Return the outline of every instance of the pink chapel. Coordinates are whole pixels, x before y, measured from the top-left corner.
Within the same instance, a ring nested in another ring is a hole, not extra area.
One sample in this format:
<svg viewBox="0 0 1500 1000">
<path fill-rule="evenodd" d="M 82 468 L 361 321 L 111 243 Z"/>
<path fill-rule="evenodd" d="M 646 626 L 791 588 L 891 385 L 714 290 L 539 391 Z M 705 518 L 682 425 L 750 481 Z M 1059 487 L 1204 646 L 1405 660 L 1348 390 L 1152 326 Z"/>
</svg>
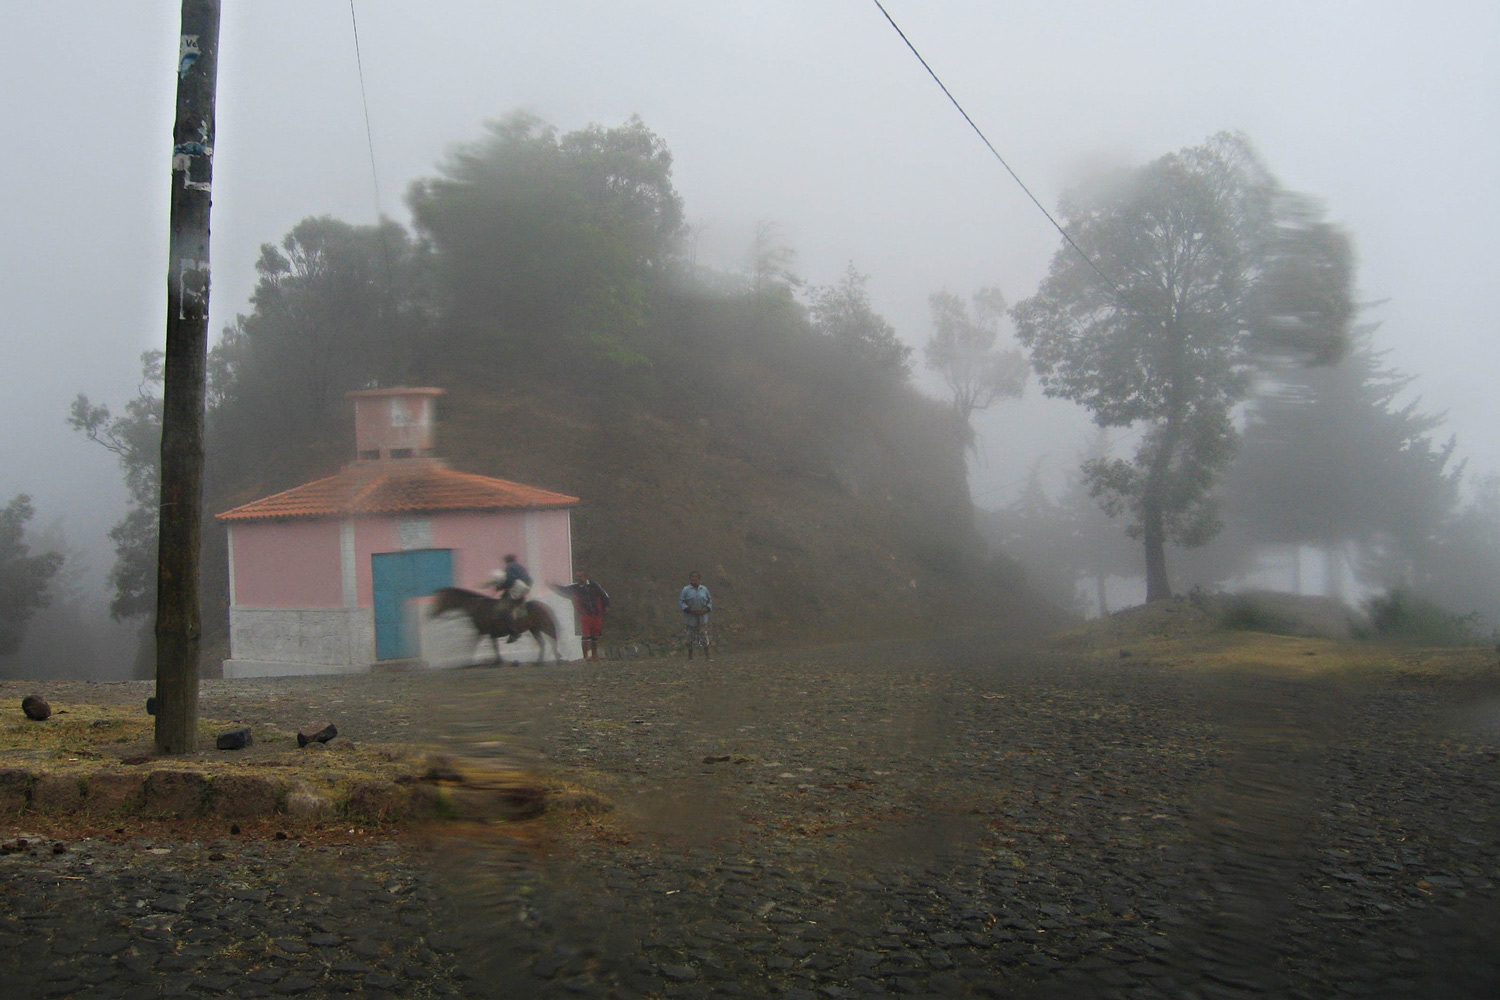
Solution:
<svg viewBox="0 0 1500 1000">
<path fill-rule="evenodd" d="M 451 470 L 437 455 L 433 444 L 439 388 L 405 387 L 350 392 L 355 409 L 356 460 L 336 474 L 217 514 L 228 530 L 230 594 L 230 658 L 222 664 L 225 678 L 361 672 L 384 663 L 455 666 L 493 655 L 487 640 L 481 647 L 463 616 L 430 619 L 426 611 L 431 593 L 444 586 L 478 587 L 512 552 L 528 567 L 536 583 L 532 597 L 548 602 L 558 620 L 563 659 L 581 656 L 570 603 L 546 585 L 572 581 L 571 512 L 577 498 L 502 479 Z M 504 649 L 522 661 L 536 657 L 529 637 Z"/>
</svg>

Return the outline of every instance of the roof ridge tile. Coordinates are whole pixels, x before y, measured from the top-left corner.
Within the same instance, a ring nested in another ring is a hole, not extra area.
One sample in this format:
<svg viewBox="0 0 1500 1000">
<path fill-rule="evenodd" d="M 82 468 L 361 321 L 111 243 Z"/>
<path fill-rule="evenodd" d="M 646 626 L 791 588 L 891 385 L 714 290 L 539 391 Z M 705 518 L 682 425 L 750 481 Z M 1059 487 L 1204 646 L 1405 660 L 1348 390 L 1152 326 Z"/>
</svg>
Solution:
<svg viewBox="0 0 1500 1000">
<path fill-rule="evenodd" d="M 348 465 L 337 474 L 289 489 L 218 514 L 220 521 L 240 521 L 439 511 L 523 509 L 566 507 L 578 504 L 579 498 L 508 480 L 451 469 L 443 465 L 406 470 L 411 474 L 395 475 L 386 470 L 372 470 L 368 465 Z"/>
</svg>

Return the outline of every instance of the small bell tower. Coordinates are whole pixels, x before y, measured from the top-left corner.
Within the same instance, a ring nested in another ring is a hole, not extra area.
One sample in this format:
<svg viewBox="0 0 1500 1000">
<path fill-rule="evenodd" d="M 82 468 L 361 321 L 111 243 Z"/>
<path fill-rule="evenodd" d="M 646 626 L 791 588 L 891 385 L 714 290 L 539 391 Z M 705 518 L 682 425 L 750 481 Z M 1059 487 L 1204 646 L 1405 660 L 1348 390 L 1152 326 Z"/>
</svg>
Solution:
<svg viewBox="0 0 1500 1000">
<path fill-rule="evenodd" d="M 430 387 L 396 387 L 353 391 L 345 395 L 354 402 L 355 416 L 356 460 L 361 463 L 435 457 L 436 398 L 446 390 Z"/>
</svg>

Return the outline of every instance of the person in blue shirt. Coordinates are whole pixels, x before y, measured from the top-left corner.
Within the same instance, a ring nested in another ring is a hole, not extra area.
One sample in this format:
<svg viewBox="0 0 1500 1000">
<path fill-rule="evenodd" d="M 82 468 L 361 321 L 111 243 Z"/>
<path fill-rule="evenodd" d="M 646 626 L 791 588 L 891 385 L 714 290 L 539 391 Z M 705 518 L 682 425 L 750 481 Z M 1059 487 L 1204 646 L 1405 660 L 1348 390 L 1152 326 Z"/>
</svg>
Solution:
<svg viewBox="0 0 1500 1000">
<path fill-rule="evenodd" d="M 508 640 L 512 642 L 516 639 L 515 622 L 524 606 L 532 585 L 532 579 L 526 567 L 518 561 L 514 554 L 505 554 L 503 569 L 496 571 L 485 585 L 496 591 L 499 598 L 508 602 L 506 612 L 510 618 L 512 634 Z"/>
<path fill-rule="evenodd" d="M 702 645 L 705 660 L 711 659 L 709 654 L 707 625 L 712 608 L 712 597 L 708 588 L 702 585 L 700 573 L 694 570 L 689 576 L 689 584 L 682 589 L 679 598 L 679 606 L 684 616 L 687 659 L 692 660 L 695 645 Z"/>
</svg>

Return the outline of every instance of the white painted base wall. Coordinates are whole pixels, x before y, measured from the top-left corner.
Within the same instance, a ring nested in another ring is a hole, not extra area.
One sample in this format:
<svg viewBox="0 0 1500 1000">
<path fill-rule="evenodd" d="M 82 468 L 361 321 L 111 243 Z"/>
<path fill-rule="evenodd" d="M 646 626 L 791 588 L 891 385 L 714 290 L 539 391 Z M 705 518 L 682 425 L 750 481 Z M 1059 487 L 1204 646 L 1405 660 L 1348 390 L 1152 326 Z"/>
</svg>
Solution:
<svg viewBox="0 0 1500 1000">
<path fill-rule="evenodd" d="M 224 663 L 224 677 L 269 676 L 336 673 L 365 670 L 374 658 L 374 626 L 371 610 L 358 608 L 310 609 L 232 607 L 230 611 L 230 636 L 231 658 Z"/>
<path fill-rule="evenodd" d="M 280 661 L 267 661 L 240 659 L 226 659 L 222 665 L 224 679 L 233 679 L 290 676 L 334 675 L 366 672 L 370 668 L 366 665 L 293 663 Z"/>
<path fill-rule="evenodd" d="M 326 675 L 367 672 L 376 664 L 373 613 L 370 608 L 331 609 L 230 608 L 231 658 L 223 661 L 223 676 L 227 679 L 256 677 Z M 446 668 L 493 662 L 494 648 L 486 637 L 481 644 L 465 616 L 455 614 L 432 620 L 427 614 L 430 597 L 408 602 L 408 620 L 416 626 L 418 662 L 429 668 Z M 581 643 L 575 634 L 572 604 L 555 594 L 542 597 L 558 621 L 560 654 L 563 661 L 581 659 Z M 508 662 L 535 663 L 538 647 L 528 635 L 513 644 L 500 643 L 502 656 Z"/>
</svg>

